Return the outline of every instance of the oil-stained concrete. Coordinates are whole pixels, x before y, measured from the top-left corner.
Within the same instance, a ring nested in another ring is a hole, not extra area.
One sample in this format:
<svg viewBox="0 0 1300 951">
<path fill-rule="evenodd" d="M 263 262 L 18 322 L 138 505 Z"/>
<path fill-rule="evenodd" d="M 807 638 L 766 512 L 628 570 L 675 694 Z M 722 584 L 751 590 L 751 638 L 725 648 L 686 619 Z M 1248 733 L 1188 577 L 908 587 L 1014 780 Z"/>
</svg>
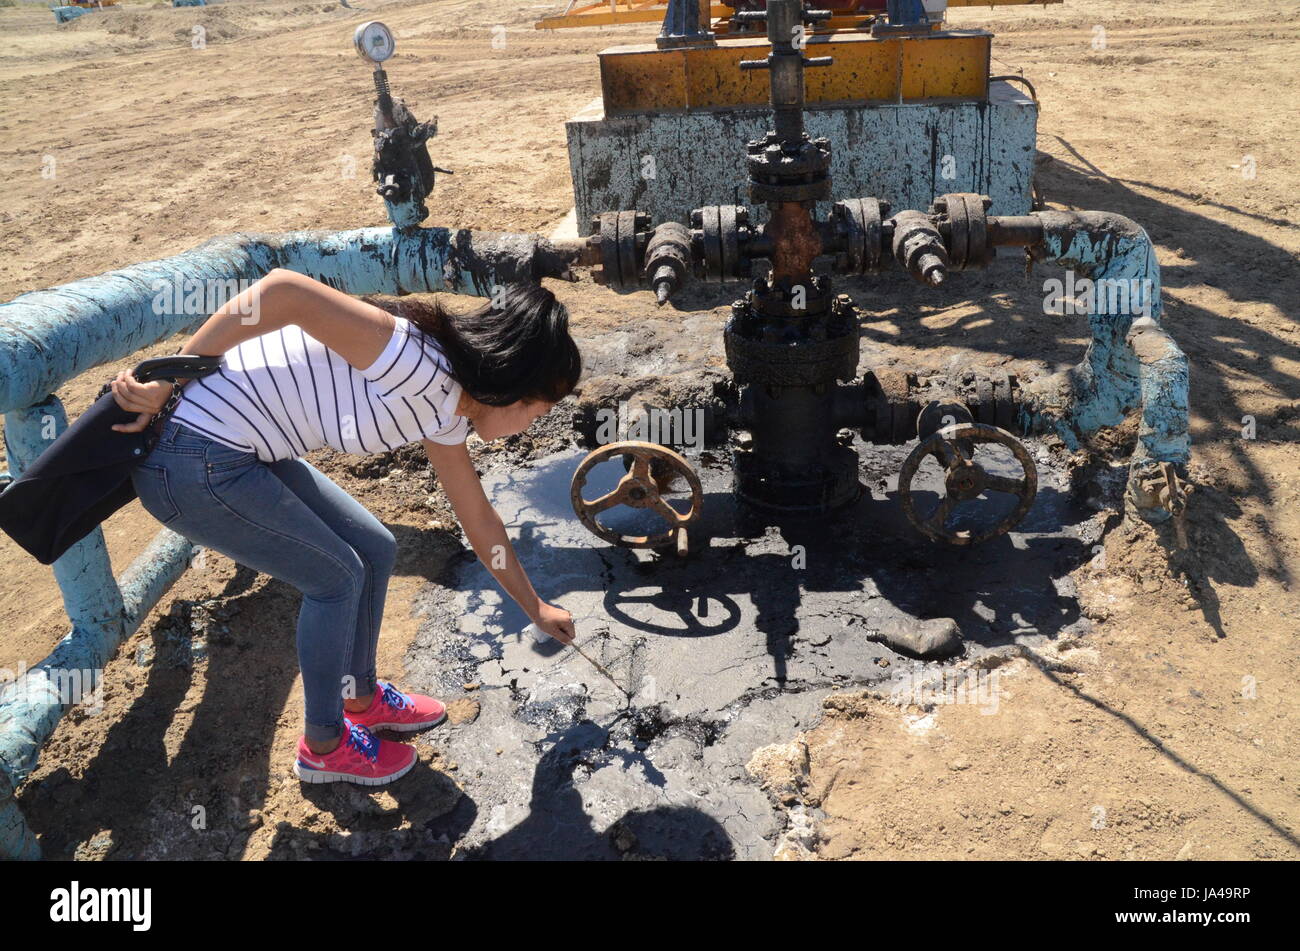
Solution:
<svg viewBox="0 0 1300 951">
<path fill-rule="evenodd" d="M 909 102 L 850 107 L 806 107 L 804 120 L 809 134 L 831 140 L 833 200 L 871 196 L 891 202 L 894 212 L 908 208 L 926 210 L 934 196 L 958 191 L 990 195 L 993 215 L 1025 214 L 1030 210 L 1036 154 L 1037 106 L 1024 92 L 1005 82 L 994 82 L 987 102 Z M 636 209 L 650 214 L 653 224 L 671 220 L 687 222 L 690 210 L 707 205 L 749 204 L 745 142 L 762 136 L 772 125 L 770 109 L 681 112 L 606 118 L 598 99 L 566 124 L 578 230 L 583 236 L 591 233 L 591 217 L 607 211 Z M 753 222 L 766 219 L 766 207 L 751 208 Z M 822 202 L 817 210 L 823 217 L 830 209 Z"/>
</svg>

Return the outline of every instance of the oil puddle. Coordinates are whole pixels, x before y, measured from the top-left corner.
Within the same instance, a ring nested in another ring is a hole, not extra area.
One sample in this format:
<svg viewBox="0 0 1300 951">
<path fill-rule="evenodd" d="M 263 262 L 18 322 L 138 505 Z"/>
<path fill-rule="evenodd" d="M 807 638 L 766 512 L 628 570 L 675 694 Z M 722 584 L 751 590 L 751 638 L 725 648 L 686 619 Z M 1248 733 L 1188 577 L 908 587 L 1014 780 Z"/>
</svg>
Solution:
<svg viewBox="0 0 1300 951">
<path fill-rule="evenodd" d="M 441 828 L 462 856 L 488 858 L 770 858 L 784 822 L 744 770 L 754 751 L 815 725 L 825 696 L 837 689 L 877 686 L 943 666 L 901 655 L 872 636 L 884 625 L 922 618 L 952 618 L 960 632 L 965 661 L 1006 649 L 1025 636 L 1049 639 L 1085 631 L 1068 573 L 1089 559 L 1101 523 L 1066 495 L 1064 475 L 1038 447 L 1040 490 L 1034 507 L 1019 528 L 974 550 L 946 549 L 918 536 L 899 511 L 894 480 L 909 447 L 861 447 L 863 496 L 852 508 L 825 520 L 769 525 L 735 504 L 726 452 L 708 451 L 693 459 L 705 491 L 704 509 L 686 559 L 614 548 L 587 532 L 569 507 L 569 481 L 585 452 L 562 452 L 522 469 L 484 475 L 484 483 L 540 596 L 573 612 L 581 653 L 554 642 L 539 646 L 524 630 L 529 622 L 471 554 L 456 560 L 418 599 L 424 622 L 405 663 L 411 688 L 455 699 L 471 681 L 482 712 L 475 722 L 422 736 L 457 764 L 463 799 Z M 609 512 L 601 520 L 622 531 L 645 533 L 645 513 Z M 588 482 L 587 498 L 612 489 L 624 469 L 617 462 Z"/>
</svg>

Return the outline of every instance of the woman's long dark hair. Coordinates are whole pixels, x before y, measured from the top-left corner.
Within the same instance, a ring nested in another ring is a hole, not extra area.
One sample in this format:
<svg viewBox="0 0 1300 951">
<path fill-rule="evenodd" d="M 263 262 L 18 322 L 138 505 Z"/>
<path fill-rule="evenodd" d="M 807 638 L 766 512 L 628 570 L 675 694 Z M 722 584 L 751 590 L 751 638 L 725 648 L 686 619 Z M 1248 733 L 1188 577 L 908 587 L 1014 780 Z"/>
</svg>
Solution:
<svg viewBox="0 0 1300 951">
<path fill-rule="evenodd" d="M 445 309 L 441 300 L 422 295 L 402 297 L 367 296 L 362 299 L 406 319 L 436 342 L 450 363 L 452 376 L 472 398 L 487 405 L 505 406 L 527 399 L 558 402 L 574 390 L 581 372 L 581 356 L 568 330 L 568 311 L 549 290 L 539 285 L 522 283 L 510 285 L 483 306 L 461 315 Z"/>
</svg>

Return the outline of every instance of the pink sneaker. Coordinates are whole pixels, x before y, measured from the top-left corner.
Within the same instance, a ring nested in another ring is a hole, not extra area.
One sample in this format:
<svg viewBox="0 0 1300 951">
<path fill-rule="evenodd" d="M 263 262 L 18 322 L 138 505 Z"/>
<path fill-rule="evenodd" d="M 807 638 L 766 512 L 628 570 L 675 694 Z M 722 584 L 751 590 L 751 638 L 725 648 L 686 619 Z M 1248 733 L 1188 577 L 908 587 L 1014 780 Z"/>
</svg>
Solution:
<svg viewBox="0 0 1300 951">
<path fill-rule="evenodd" d="M 383 742 L 367 729 L 345 717 L 343 739 L 335 750 L 323 755 L 313 753 L 306 744 L 305 737 L 300 739 L 293 771 L 301 781 L 311 783 L 327 783 L 341 781 L 371 786 L 384 785 L 405 775 L 415 764 L 417 757 L 413 747 L 391 741 Z"/>
<path fill-rule="evenodd" d="M 364 711 L 346 714 L 352 721 L 373 731 L 384 729 L 402 732 L 421 730 L 441 723 L 446 718 L 446 708 L 440 701 L 427 696 L 416 694 L 404 694 L 388 683 L 379 682 L 370 707 Z"/>
</svg>

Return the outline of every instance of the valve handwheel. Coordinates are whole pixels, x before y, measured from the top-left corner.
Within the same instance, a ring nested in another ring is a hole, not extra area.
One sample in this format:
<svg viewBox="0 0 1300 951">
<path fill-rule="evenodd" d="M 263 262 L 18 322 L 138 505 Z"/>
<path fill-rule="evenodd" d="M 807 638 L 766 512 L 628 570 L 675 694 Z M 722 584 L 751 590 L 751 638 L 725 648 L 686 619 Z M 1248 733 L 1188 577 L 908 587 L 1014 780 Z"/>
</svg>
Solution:
<svg viewBox="0 0 1300 951">
<path fill-rule="evenodd" d="M 907 518 L 918 530 L 934 540 L 962 546 L 977 544 L 1008 531 L 1020 522 L 1031 506 L 1037 491 L 1037 472 L 1032 458 L 1021 442 L 1008 432 L 994 426 L 975 423 L 958 423 L 944 428 L 925 439 L 913 450 L 901 468 L 898 483 L 900 502 Z M 984 492 L 1006 493 L 1017 497 L 1017 506 L 991 527 L 978 532 L 950 529 L 946 524 L 957 503 L 978 498 Z M 938 506 L 924 518 L 917 511 L 912 485 L 921 464 L 927 456 L 934 456 L 944 470 L 945 491 Z M 1018 478 L 991 474 L 974 459 L 975 446 L 980 444 L 993 444 L 1007 446 L 1024 473 Z"/>
<path fill-rule="evenodd" d="M 675 451 L 654 443 L 638 441 L 621 441 L 593 450 L 580 464 L 571 481 L 571 500 L 575 513 L 584 525 L 600 538 L 620 547 L 633 548 L 654 548 L 675 545 L 680 556 L 687 553 L 687 526 L 698 518 L 702 508 L 703 490 L 698 477 L 687 460 Z M 623 535 L 601 524 L 595 516 L 618 505 L 652 510 L 667 522 L 669 528 L 657 534 L 642 536 Z M 598 464 L 621 457 L 630 458 L 629 469 L 612 491 L 589 502 L 581 495 L 590 471 Z M 680 477 L 686 481 L 692 498 L 688 512 L 680 512 L 663 497 Z"/>
</svg>

